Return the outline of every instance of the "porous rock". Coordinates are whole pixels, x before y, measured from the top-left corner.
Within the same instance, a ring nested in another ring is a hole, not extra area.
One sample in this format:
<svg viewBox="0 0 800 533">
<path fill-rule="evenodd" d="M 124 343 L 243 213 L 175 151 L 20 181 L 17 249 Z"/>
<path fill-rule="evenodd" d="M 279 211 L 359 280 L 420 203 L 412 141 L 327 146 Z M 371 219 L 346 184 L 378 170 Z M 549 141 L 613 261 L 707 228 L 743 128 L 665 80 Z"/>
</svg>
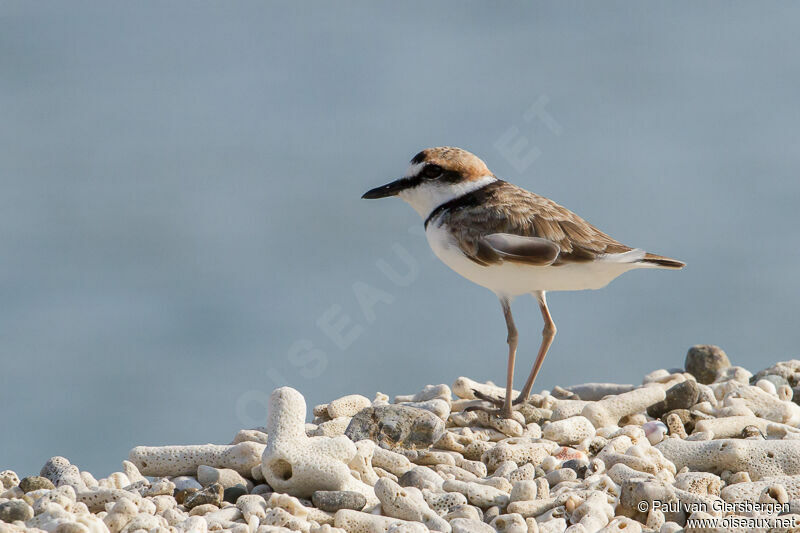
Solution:
<svg viewBox="0 0 800 533">
<path fill-rule="evenodd" d="M 686 467 L 690 470 L 710 472 L 718 474 L 726 470 L 734 472 L 747 472 L 752 480 L 756 481 L 769 476 L 792 475 L 800 475 L 800 447 L 794 440 L 750 440 L 728 439 L 693 441 L 677 439 L 667 439 L 655 447 L 679 469 Z"/>
<path fill-rule="evenodd" d="M 675 384 L 666 391 L 664 400 L 656 403 L 647 408 L 647 414 L 654 418 L 660 418 L 663 414 L 676 409 L 689 409 L 697 403 L 700 394 L 700 390 L 696 381 L 690 379 L 685 381 Z"/>
<path fill-rule="evenodd" d="M 585 383 L 566 387 L 566 390 L 576 394 L 580 400 L 589 401 L 597 401 L 609 395 L 619 395 L 633 390 L 635 386 L 631 384 L 601 383 Z"/>
<path fill-rule="evenodd" d="M 469 502 L 471 504 L 484 509 L 494 506 L 498 506 L 505 507 L 509 502 L 510 497 L 508 493 L 504 491 L 491 486 L 473 482 L 466 482 L 454 480 L 445 480 L 442 487 L 445 492 L 457 492 L 465 496 Z"/>
<path fill-rule="evenodd" d="M 129 459 L 144 476 L 180 476 L 195 475 L 199 466 L 204 465 L 216 468 L 231 468 L 243 476 L 248 476 L 253 467 L 259 464 L 265 445 L 250 440 L 233 445 L 217 445 L 213 444 L 197 445 L 184 445 L 149 447 L 145 446 L 138 446 L 132 449 L 129 454 Z"/>
<path fill-rule="evenodd" d="M 266 444 L 267 436 L 264 432 L 259 429 L 243 429 L 238 431 L 231 443 L 232 444 L 238 444 L 242 442 L 250 441 L 259 443 Z"/>
<path fill-rule="evenodd" d="M 246 486 L 247 482 L 243 476 L 234 470 L 230 469 L 220 469 L 205 465 L 200 465 L 197 470 L 197 480 L 201 485 L 206 486 L 215 483 L 219 483 L 225 489 L 238 485 L 242 485 Z"/>
<path fill-rule="evenodd" d="M 20 480 L 16 472 L 12 470 L 5 470 L 0 472 L 0 491 L 5 489 L 9 489 L 18 485 Z"/>
<path fill-rule="evenodd" d="M 495 528 L 488 524 L 476 519 L 466 518 L 455 518 L 449 523 L 451 524 L 453 533 L 496 533 Z"/>
<path fill-rule="evenodd" d="M 394 403 L 415 402 L 423 402 L 435 399 L 440 399 L 450 403 L 452 399 L 452 395 L 450 387 L 445 384 L 440 384 L 436 385 L 427 385 L 419 392 L 413 395 L 400 395 L 395 397 Z"/>
<path fill-rule="evenodd" d="M 428 533 L 428 528 L 421 523 L 408 521 L 396 518 L 377 515 L 347 509 L 343 509 L 336 512 L 334 520 L 335 527 L 341 528 L 349 532 L 384 532 L 388 533 L 394 531 L 398 533 Z"/>
<path fill-rule="evenodd" d="M 415 487 L 421 490 L 425 489 L 432 490 L 440 490 L 444 481 L 441 476 L 431 469 L 419 466 L 415 466 L 406 472 L 398 478 L 398 482 L 401 486 L 408 487 Z"/>
<path fill-rule="evenodd" d="M 706 384 L 713 383 L 721 372 L 725 369 L 731 366 L 729 359 L 725 352 L 717 346 L 711 345 L 695 345 L 689 349 L 685 361 L 685 370 L 694 376 L 699 383 Z"/>
<path fill-rule="evenodd" d="M 67 458 L 56 456 L 49 459 L 42 468 L 40 472 L 40 476 L 47 478 L 57 487 L 64 485 L 70 485 L 76 490 L 87 490 L 88 488 L 82 478 L 79 469 L 70 463 Z"/>
<path fill-rule="evenodd" d="M 542 429 L 543 438 L 556 442 L 563 445 L 576 444 L 588 438 L 594 437 L 595 433 L 595 428 L 589 420 L 582 416 L 576 416 L 565 419 L 548 423 Z"/>
<path fill-rule="evenodd" d="M 618 395 L 605 398 L 599 401 L 587 404 L 581 411 L 581 415 L 587 418 L 597 428 L 612 426 L 616 425 L 623 417 L 644 411 L 653 404 L 664 400 L 666 396 L 663 388 L 656 386 L 647 386 Z"/>
<path fill-rule="evenodd" d="M 34 515 L 34 510 L 29 504 L 22 500 L 15 499 L 0 504 L 0 521 L 10 523 L 16 521 L 25 521 L 31 519 Z"/>
<path fill-rule="evenodd" d="M 777 376 L 781 378 L 792 387 L 797 387 L 800 383 L 800 360 L 794 359 L 787 361 L 779 362 L 758 372 L 750 378 L 750 383 L 754 384 L 760 380 L 773 376 Z"/>
<path fill-rule="evenodd" d="M 502 514 L 495 517 L 490 524 L 498 533 L 528 533 L 528 527 L 523 517 L 517 513 L 512 513 L 510 514 Z"/>
<path fill-rule="evenodd" d="M 236 507 L 239 509 L 243 516 L 245 521 L 249 523 L 252 516 L 258 519 L 262 519 L 266 517 L 267 505 L 263 497 L 251 494 L 252 495 L 244 495 L 239 498 L 236 503 Z"/>
<path fill-rule="evenodd" d="M 305 432 L 306 405 L 303 396 L 297 391 L 289 387 L 282 387 L 273 391 L 270 397 L 268 422 L 266 427 L 269 438 L 262 457 L 262 473 L 267 483 L 277 491 L 308 499 L 316 490 L 353 490 L 361 493 L 370 501 L 378 502 L 371 487 L 353 477 L 348 464 L 356 456 L 357 448 L 353 441 L 344 436 L 330 437 L 308 437 Z"/>
<path fill-rule="evenodd" d="M 362 395 L 354 394 L 339 398 L 327 404 L 327 412 L 330 419 L 342 417 L 351 417 L 371 405 L 371 401 Z"/>
<path fill-rule="evenodd" d="M 341 509 L 348 509 L 360 511 L 366 506 L 366 498 L 360 493 L 352 491 L 315 491 L 312 495 L 312 501 L 315 507 L 324 511 L 331 512 L 335 512 Z"/>
<path fill-rule="evenodd" d="M 21 479 L 18 486 L 21 490 L 26 493 L 37 490 L 44 489 L 49 490 L 55 488 L 55 485 L 48 478 L 41 476 L 30 476 Z"/>
<path fill-rule="evenodd" d="M 684 472 L 675 476 L 675 481 L 673 485 L 677 488 L 685 491 L 702 495 L 712 495 L 719 496 L 722 483 L 720 477 L 710 473 L 704 472 Z"/>
<path fill-rule="evenodd" d="M 472 400 L 478 397 L 474 394 L 477 392 L 485 396 L 501 398 L 505 395 L 505 388 L 489 383 L 481 383 L 462 376 L 455 380 L 452 387 L 452 391 L 458 398 Z M 512 390 L 512 399 L 516 399 L 519 394 L 518 390 Z"/>
<path fill-rule="evenodd" d="M 431 412 L 446 422 L 450 414 L 451 410 L 450 404 L 446 401 L 439 398 L 429 400 L 416 402 L 406 402 L 399 404 L 409 407 L 426 410 Z"/>
<path fill-rule="evenodd" d="M 369 439 L 374 441 L 384 448 L 394 449 L 398 448 L 415 450 L 428 448 L 441 437 L 445 430 L 444 422 L 430 411 L 402 405 L 380 405 L 362 410 L 353 417 L 345 433 L 353 441 Z"/>
<path fill-rule="evenodd" d="M 788 499 L 792 500 L 796 500 L 800 499 L 800 475 L 792 476 L 779 476 L 773 477 L 760 481 L 735 483 L 727 486 L 721 490 L 721 495 L 723 499 L 729 502 L 758 501 L 762 494 L 771 487 L 776 486 L 780 486 L 785 492 Z"/>
<path fill-rule="evenodd" d="M 530 404 L 522 404 L 517 408 L 519 413 L 523 415 L 526 424 L 532 424 L 530 423 L 540 424 L 551 419 L 553 412 L 552 410 L 543 408 L 536 407 Z"/>
<path fill-rule="evenodd" d="M 375 492 L 381 503 L 382 511 L 389 516 L 422 523 L 430 530 L 450 533 L 452 527 L 434 511 L 429 506 L 420 490 L 413 487 L 402 487 L 388 478 L 382 478 L 375 484 Z"/>
<path fill-rule="evenodd" d="M 752 427 L 757 429 L 762 433 L 766 432 L 770 421 L 753 416 L 748 416 L 733 416 L 700 420 L 695 423 L 695 431 L 712 433 L 716 439 L 721 439 L 741 436 L 746 427 Z"/>
<path fill-rule="evenodd" d="M 494 472 L 504 461 L 510 461 L 519 466 L 530 463 L 537 466 L 558 447 L 554 443 L 538 442 L 524 437 L 504 439 L 483 453 L 481 460 L 486 464 L 489 471 Z"/>
</svg>

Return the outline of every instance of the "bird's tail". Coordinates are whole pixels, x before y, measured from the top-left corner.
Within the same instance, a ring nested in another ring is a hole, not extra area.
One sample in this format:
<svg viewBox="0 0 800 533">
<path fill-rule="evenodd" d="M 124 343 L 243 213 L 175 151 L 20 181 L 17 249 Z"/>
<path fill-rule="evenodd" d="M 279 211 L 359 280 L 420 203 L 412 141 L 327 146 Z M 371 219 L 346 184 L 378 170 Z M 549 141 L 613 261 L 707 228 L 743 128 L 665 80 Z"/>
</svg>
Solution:
<svg viewBox="0 0 800 533">
<path fill-rule="evenodd" d="M 671 258 L 649 253 L 646 253 L 641 261 L 639 262 L 656 268 L 677 269 L 682 269 L 686 264 L 682 262 Z"/>
</svg>

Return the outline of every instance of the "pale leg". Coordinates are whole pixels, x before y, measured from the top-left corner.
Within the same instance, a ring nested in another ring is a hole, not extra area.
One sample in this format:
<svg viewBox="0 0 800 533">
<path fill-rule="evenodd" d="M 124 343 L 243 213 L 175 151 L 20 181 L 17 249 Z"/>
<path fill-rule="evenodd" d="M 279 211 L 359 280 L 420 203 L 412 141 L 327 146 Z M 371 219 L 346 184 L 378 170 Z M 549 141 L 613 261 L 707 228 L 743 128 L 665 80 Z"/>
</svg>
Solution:
<svg viewBox="0 0 800 533">
<path fill-rule="evenodd" d="M 500 407 L 499 411 L 478 406 L 473 406 L 466 409 L 467 411 L 474 410 L 478 410 L 487 412 L 491 414 L 498 414 L 505 418 L 512 418 L 512 412 L 513 379 L 516 353 L 518 342 L 518 333 L 515 326 L 511 310 L 511 298 L 501 296 L 499 297 L 507 327 L 507 341 L 509 348 L 507 370 L 506 394 L 503 400 L 485 395 L 476 390 L 474 392 L 476 397 L 489 402 L 496 406 Z"/>
<path fill-rule="evenodd" d="M 511 310 L 511 301 L 507 298 L 501 298 L 500 300 L 507 326 L 507 341 L 509 348 L 507 368 L 507 376 L 506 393 L 503 405 L 501 409 L 501 416 L 508 418 L 512 418 L 512 402 L 515 359 L 518 342 L 518 333 L 515 326 Z"/>
<path fill-rule="evenodd" d="M 542 334 L 542 340 L 538 354 L 531 372 L 522 390 L 513 404 L 523 403 L 527 401 L 535 381 L 537 375 L 543 363 L 549 349 L 555 337 L 557 331 L 547 306 L 545 291 L 538 291 L 533 294 L 538 300 L 544 323 L 544 328 Z"/>
</svg>

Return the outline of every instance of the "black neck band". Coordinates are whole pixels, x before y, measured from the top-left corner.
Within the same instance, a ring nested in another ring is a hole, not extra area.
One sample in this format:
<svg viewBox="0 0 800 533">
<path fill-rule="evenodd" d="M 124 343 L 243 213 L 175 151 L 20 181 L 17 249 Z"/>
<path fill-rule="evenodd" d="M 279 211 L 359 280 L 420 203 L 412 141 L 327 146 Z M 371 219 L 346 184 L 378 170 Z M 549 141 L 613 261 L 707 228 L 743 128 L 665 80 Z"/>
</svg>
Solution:
<svg viewBox="0 0 800 533">
<path fill-rule="evenodd" d="M 497 184 L 501 180 L 494 180 L 496 181 L 491 181 L 476 189 L 437 206 L 428 216 L 424 222 L 424 227 L 426 230 L 430 222 L 440 214 L 451 209 L 456 209 L 478 205 L 479 201 L 479 192 L 494 184 Z"/>
</svg>

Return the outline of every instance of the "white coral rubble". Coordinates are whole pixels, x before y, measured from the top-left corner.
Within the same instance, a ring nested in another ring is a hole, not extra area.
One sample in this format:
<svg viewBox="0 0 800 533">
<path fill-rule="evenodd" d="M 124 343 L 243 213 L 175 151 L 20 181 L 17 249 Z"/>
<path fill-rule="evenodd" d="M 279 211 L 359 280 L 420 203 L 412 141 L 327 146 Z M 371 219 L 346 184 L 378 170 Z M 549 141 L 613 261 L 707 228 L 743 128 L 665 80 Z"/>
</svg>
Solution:
<svg viewBox="0 0 800 533">
<path fill-rule="evenodd" d="M 384 447 L 370 439 L 353 442 L 344 434 L 351 420 L 364 408 L 389 405 L 389 397 L 379 393 L 374 402 L 362 395 L 348 395 L 313 408 L 314 423 L 308 425 L 305 398 L 296 390 L 284 386 L 272 392 L 266 427 L 240 430 L 229 445 L 215 444 L 134 448 L 120 470 L 98 480 L 61 456 L 48 460 L 37 478 L 23 479 L 11 470 L 0 471 L 0 533 L 30 530 L 58 533 L 212 532 L 251 533 L 362 533 L 487 532 L 522 533 L 622 531 L 678 532 L 693 517 L 716 518 L 736 513 L 760 516 L 773 506 L 773 515 L 797 512 L 800 491 L 800 411 L 791 388 L 800 382 L 800 362 L 780 363 L 761 372 L 748 384 L 749 372 L 739 367 L 722 368 L 710 385 L 699 384 L 691 373 L 659 369 L 647 375 L 640 386 L 593 383 L 536 394 L 509 421 L 473 408 L 490 406 L 474 394 L 500 397 L 505 389 L 461 377 L 452 385 L 428 385 L 415 394 L 395 396 L 394 404 L 430 411 L 446 423 L 445 434 L 436 433 L 431 448 Z M 762 507 L 739 512 L 724 506 L 757 501 Z M 655 501 L 677 504 L 676 508 L 654 508 Z M 678 397 L 681 391 L 692 391 L 693 397 Z"/>
</svg>

